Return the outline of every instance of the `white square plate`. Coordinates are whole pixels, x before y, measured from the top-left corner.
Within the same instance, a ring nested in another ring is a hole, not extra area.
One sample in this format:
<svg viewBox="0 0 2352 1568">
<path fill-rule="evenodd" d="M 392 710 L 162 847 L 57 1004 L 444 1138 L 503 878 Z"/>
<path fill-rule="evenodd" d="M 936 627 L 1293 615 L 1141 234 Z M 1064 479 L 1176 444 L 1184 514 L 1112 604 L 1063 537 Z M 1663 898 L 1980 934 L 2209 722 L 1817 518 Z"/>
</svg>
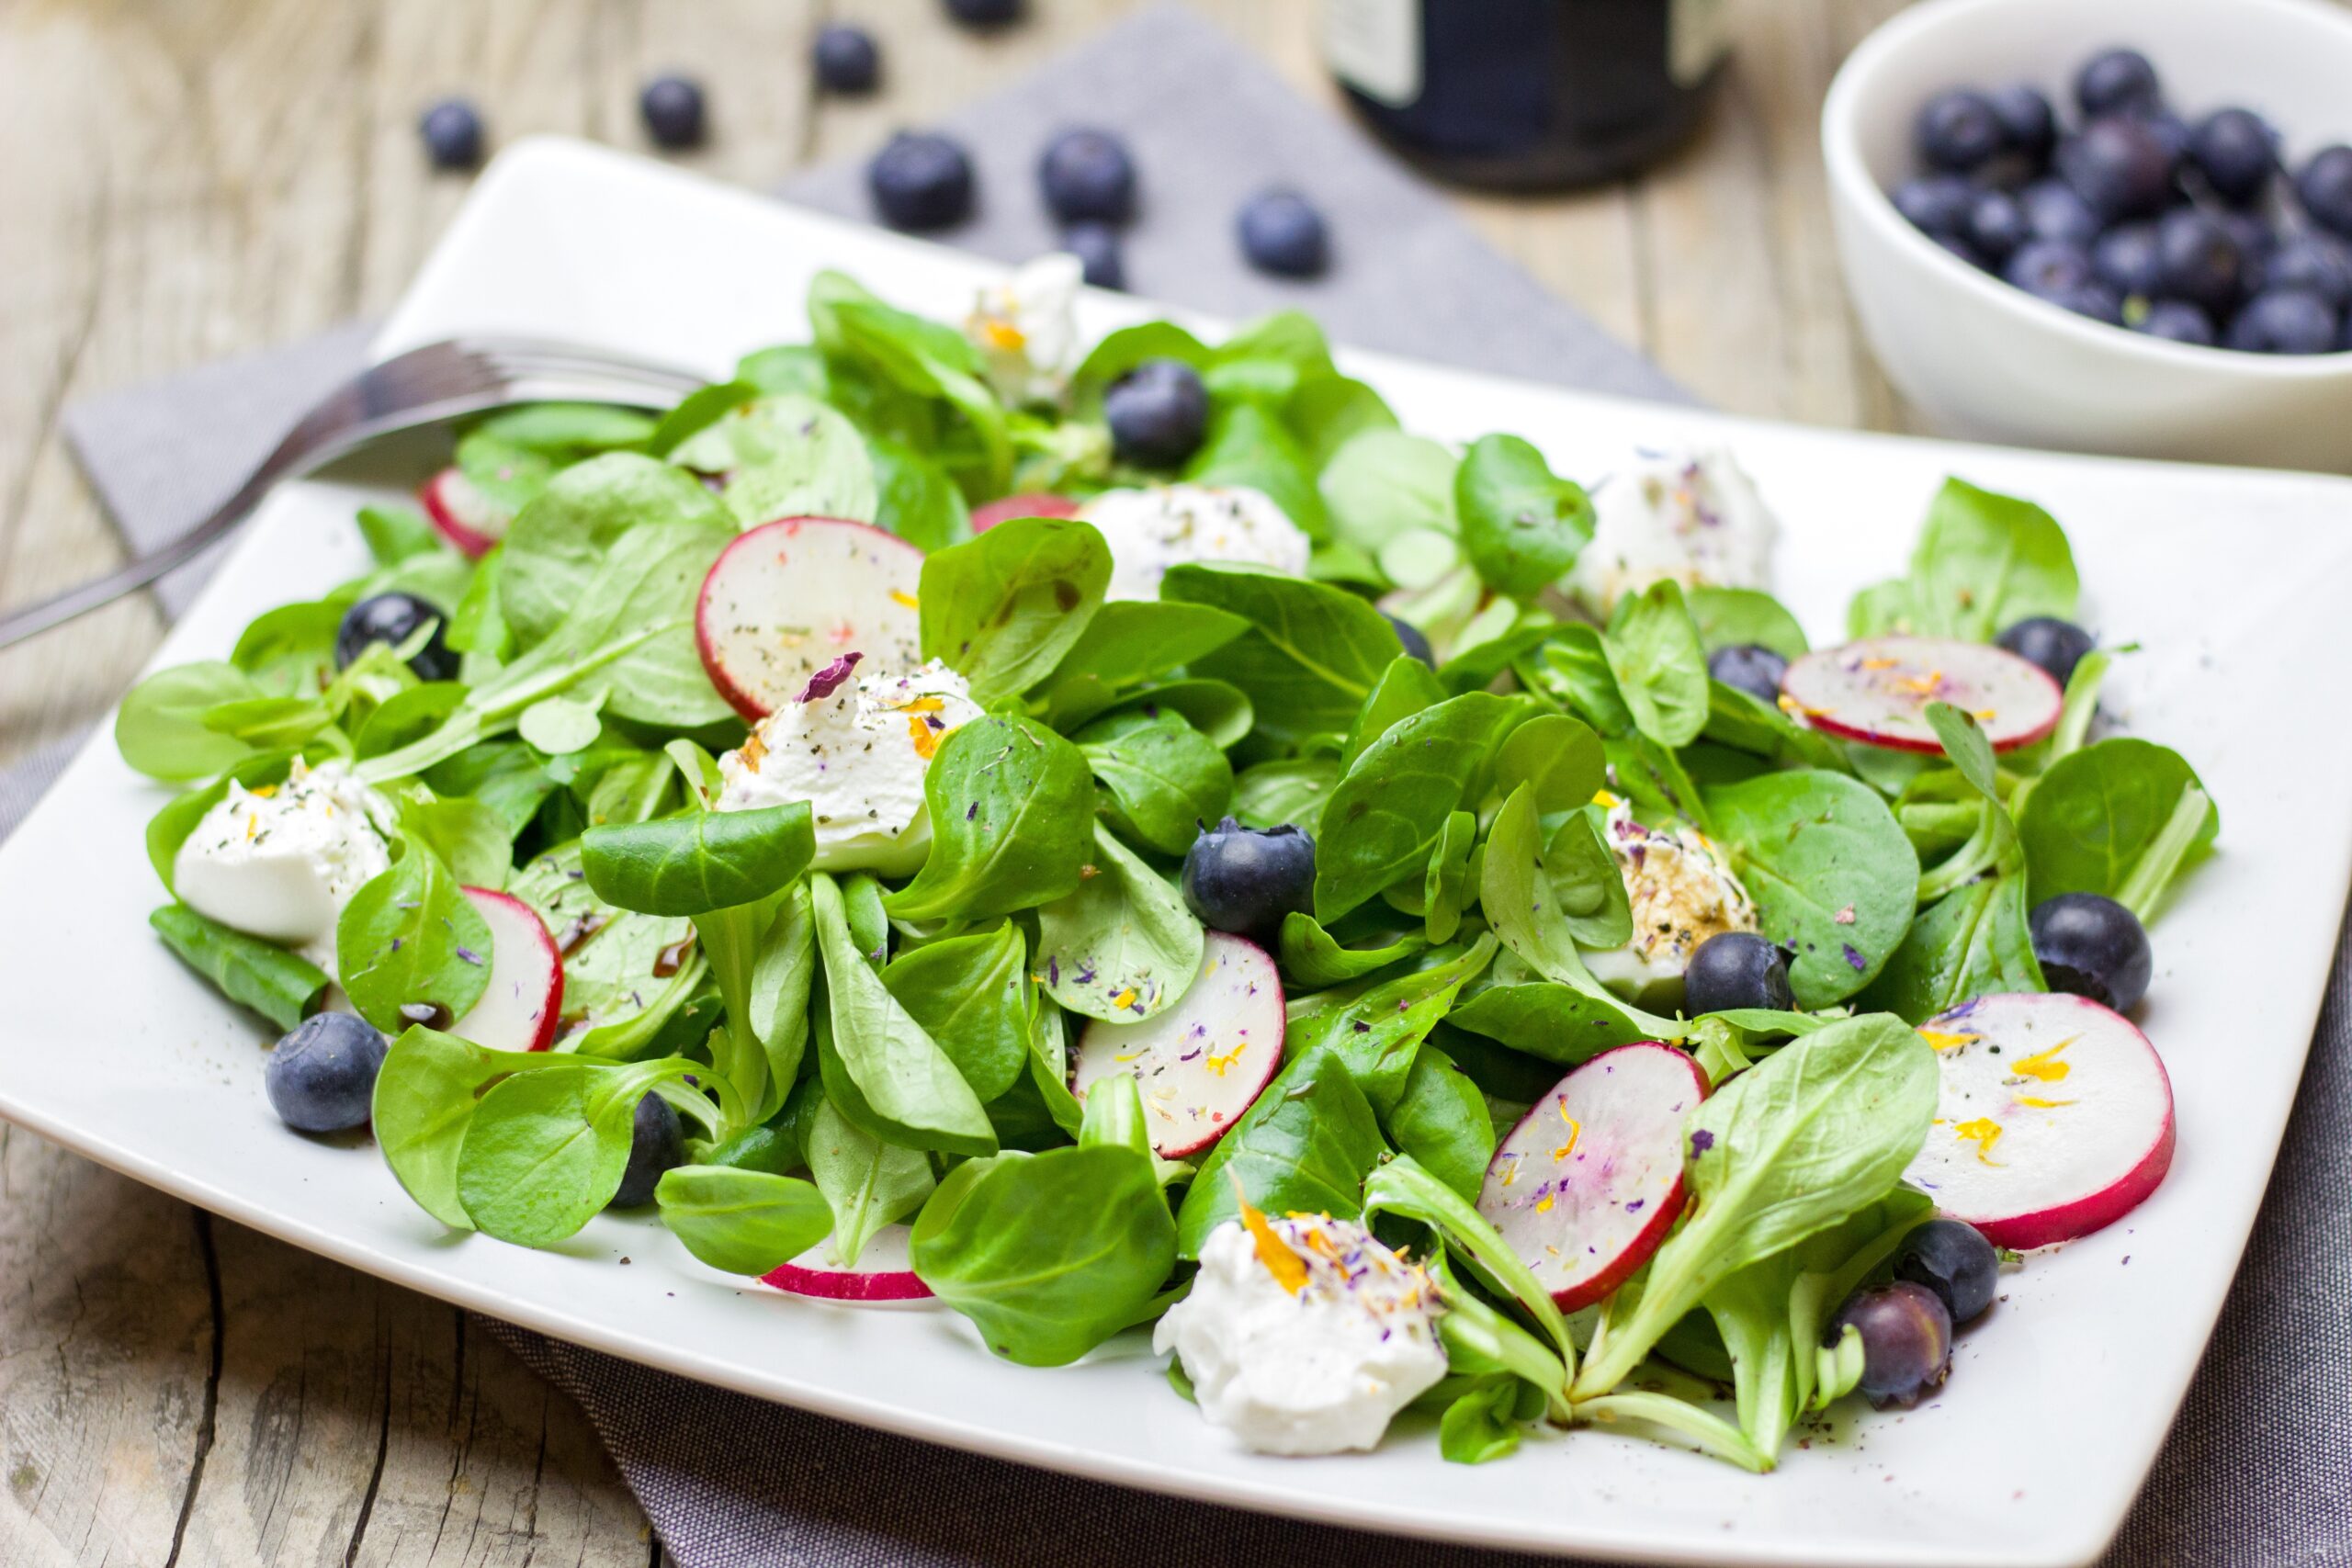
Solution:
<svg viewBox="0 0 2352 1568">
<path fill-rule="evenodd" d="M 2070 530 L 2106 643 L 2146 645 L 2121 663 L 2109 710 L 2193 759 L 2224 812 L 2223 852 L 2196 874 L 2155 935 L 2160 966 L 2144 1022 L 2170 1067 L 2180 1110 L 2179 1152 L 2167 1184 L 2128 1221 L 2007 1278 L 2004 1303 L 1962 1342 L 1947 1392 L 1921 1412 L 1847 1421 L 1761 1478 L 1675 1450 L 1592 1430 L 1541 1436 L 1511 1461 L 1474 1468 L 1441 1463 L 1431 1432 L 1408 1422 L 1374 1455 L 1283 1461 L 1236 1452 L 1169 1391 L 1139 1335 L 1057 1372 L 994 1361 L 953 1314 L 864 1312 L 795 1301 L 702 1269 L 650 1219 L 602 1216 L 565 1248 L 537 1252 L 448 1234 L 410 1202 L 370 1152 L 286 1134 L 261 1094 L 262 1034 L 153 941 L 143 917 L 164 897 L 143 855 L 141 828 L 165 795 L 97 739 L 0 854 L 0 1113 L 93 1158 L 255 1228 L 441 1298 L 687 1376 L 948 1444 L 1216 1502 L 1466 1542 L 1666 1561 L 1750 1563 L 2073 1564 L 2096 1556 L 2133 1498 L 2197 1364 L 2257 1208 L 2313 1027 L 2352 863 L 2352 733 L 2313 692 L 2352 664 L 2352 480 L 2097 460 L 1777 426 L 1350 354 L 1411 428 L 1451 438 L 1510 429 L 1539 442 L 1563 471 L 1595 479 L 1638 444 L 1726 443 L 1785 523 L 1779 587 L 1817 637 L 1836 637 L 1850 591 L 1901 569 L 1932 491 L 1948 472 L 2045 502 Z M 820 267 L 844 268 L 898 303 L 955 316 L 994 269 L 968 257 L 811 215 L 580 144 L 537 141 L 510 151 L 484 178 L 379 341 L 387 353 L 472 329 L 567 338 L 722 371 L 746 348 L 805 336 L 803 290 Z M 157 660 L 224 656 L 249 616 L 361 570 L 353 487 L 305 483 L 277 492 Z M 1136 300 L 1100 295 L 1083 304 L 1090 334 L 1149 312 Z"/>
</svg>

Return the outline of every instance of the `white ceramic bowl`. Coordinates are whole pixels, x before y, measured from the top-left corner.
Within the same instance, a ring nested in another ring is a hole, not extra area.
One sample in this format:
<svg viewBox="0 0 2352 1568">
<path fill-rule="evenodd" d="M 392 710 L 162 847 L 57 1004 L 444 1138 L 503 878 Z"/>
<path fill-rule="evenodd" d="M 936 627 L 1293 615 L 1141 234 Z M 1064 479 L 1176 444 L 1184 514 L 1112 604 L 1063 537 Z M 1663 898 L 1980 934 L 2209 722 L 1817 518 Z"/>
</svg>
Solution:
<svg viewBox="0 0 2352 1568">
<path fill-rule="evenodd" d="M 1900 14 L 1866 39 L 1839 69 L 1824 106 L 1822 138 L 1837 238 L 1849 293 L 1876 355 L 1895 387 L 1951 432 L 2001 442 L 2125 455 L 2352 472 L 2352 352 L 2312 356 L 2257 355 L 2176 344 L 2087 320 L 2038 299 L 1955 258 L 1900 217 L 1885 193 L 1917 170 L 1911 135 L 1917 111 L 1934 93 L 1951 86 L 2031 81 L 2072 120 L 2071 77 L 2082 60 L 2108 45 L 2129 44 L 2152 59 L 2173 106 L 2190 119 L 2230 103 L 2262 112 L 2283 134 L 2291 164 L 2329 142 L 2352 141 L 2352 11 L 2318 0 L 1931 0 Z"/>
</svg>

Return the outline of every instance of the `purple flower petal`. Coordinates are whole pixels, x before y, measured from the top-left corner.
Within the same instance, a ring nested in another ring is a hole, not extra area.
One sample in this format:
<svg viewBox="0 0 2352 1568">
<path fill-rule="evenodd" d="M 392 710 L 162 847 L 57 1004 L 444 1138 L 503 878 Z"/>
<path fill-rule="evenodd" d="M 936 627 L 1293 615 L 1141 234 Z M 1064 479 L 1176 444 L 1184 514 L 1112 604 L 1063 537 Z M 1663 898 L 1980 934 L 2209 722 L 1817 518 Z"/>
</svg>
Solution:
<svg viewBox="0 0 2352 1568">
<path fill-rule="evenodd" d="M 838 658 L 812 674 L 796 700 L 803 704 L 812 703 L 830 696 L 848 680 L 863 657 L 861 652 L 853 651 Z"/>
</svg>

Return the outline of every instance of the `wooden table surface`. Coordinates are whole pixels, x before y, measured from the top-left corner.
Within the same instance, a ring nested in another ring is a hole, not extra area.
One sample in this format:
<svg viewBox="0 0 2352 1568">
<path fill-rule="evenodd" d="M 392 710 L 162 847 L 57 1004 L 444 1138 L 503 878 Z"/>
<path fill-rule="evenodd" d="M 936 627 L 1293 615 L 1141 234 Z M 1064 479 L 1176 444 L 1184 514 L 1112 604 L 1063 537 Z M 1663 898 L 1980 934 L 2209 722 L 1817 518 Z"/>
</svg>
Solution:
<svg viewBox="0 0 2352 1568">
<path fill-rule="evenodd" d="M 116 564 L 121 550 L 58 439 L 58 412 L 69 400 L 292 337 L 392 304 L 466 188 L 424 168 L 413 125 L 422 106 L 447 91 L 471 94 L 499 139 L 544 130 L 642 146 L 634 93 L 649 72 L 682 68 L 707 85 L 716 136 L 688 164 L 744 184 L 768 184 L 806 162 L 864 152 L 892 129 L 998 85 L 1130 7 L 1127 0 L 1033 0 L 1027 24 L 985 39 L 949 27 L 934 0 L 0 0 L 0 604 L 30 599 Z M 208 1216 L 0 1123 L 0 1563 L 659 1564 L 662 1551 L 580 1413 L 454 1310 Z M 1815 124 L 1835 64 L 1898 0 L 1773 0 L 1736 6 L 1736 61 L 1697 144 L 1636 184 L 1566 199 L 1461 198 L 1464 212 L 1501 248 L 1714 404 L 1739 412 L 1847 427 L 1905 428 L 1908 416 L 1873 367 L 1846 306 L 1829 237 Z M 160 617 L 141 598 L 0 657 L 0 761 L 85 726 L 121 692 L 161 635 Z M 1315 62 L 1309 0 L 1205 0 L 1201 8 L 1262 51 L 1310 96 L 1333 97 Z M 836 17 L 869 25 L 885 49 L 885 90 L 865 101 L 817 100 L 804 62 L 815 27 Z"/>
</svg>

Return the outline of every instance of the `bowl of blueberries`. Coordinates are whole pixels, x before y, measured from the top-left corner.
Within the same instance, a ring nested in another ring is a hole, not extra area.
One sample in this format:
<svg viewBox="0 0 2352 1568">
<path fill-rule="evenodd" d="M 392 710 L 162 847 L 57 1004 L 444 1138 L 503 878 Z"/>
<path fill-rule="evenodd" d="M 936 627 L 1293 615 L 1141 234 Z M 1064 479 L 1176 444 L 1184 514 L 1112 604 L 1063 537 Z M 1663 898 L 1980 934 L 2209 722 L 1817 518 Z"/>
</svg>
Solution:
<svg viewBox="0 0 2352 1568">
<path fill-rule="evenodd" d="M 1840 68 L 1824 107 L 1822 136 L 1840 260 L 1862 327 L 1891 381 L 1952 433 L 2028 446 L 2352 473 L 2352 10 L 2318 0 L 1932 0 L 1905 11 L 1868 38 Z"/>
</svg>

